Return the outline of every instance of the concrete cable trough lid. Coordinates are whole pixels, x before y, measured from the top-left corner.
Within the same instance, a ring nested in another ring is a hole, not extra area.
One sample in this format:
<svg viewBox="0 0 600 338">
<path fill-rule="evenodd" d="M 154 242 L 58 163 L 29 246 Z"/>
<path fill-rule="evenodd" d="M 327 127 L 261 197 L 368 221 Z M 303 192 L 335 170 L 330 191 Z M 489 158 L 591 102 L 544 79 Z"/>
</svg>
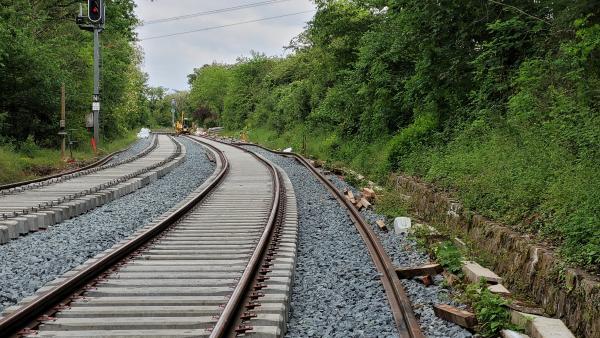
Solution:
<svg viewBox="0 0 600 338">
<path fill-rule="evenodd" d="M 475 262 L 469 261 L 465 261 L 462 269 L 466 277 L 470 282 L 474 283 L 478 283 L 482 278 L 489 283 L 494 284 L 498 284 L 502 282 L 502 278 L 497 275 L 492 271 L 482 266 Z"/>
<path fill-rule="evenodd" d="M 532 338 L 576 338 L 572 333 L 560 319 L 557 319 L 529 314 L 525 314 L 517 311 L 512 311 L 511 314 L 512 314 L 511 318 L 512 322 L 525 328 L 525 330 Z"/>
</svg>

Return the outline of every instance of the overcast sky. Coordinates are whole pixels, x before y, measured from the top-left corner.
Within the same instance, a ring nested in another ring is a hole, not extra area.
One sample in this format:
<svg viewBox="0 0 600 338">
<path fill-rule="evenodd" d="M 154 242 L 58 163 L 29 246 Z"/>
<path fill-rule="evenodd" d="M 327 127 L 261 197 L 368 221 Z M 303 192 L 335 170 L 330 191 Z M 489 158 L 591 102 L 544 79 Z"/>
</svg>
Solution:
<svg viewBox="0 0 600 338">
<path fill-rule="evenodd" d="M 156 39 L 144 40 L 145 38 L 206 28 L 225 25 L 300 12 L 314 10 L 314 4 L 309 0 L 288 0 L 267 5 L 167 22 L 141 26 L 137 30 L 145 56 L 143 70 L 149 74 L 149 85 L 154 86 L 162 86 L 172 89 L 181 90 L 188 89 L 187 76 L 193 69 L 212 62 L 232 63 L 240 56 L 249 54 L 252 49 L 271 56 L 284 54 L 283 46 L 288 45 L 291 39 L 301 33 L 314 12 L 228 27 Z M 154 20 L 251 4 L 266 1 L 264 0 L 227 0 L 223 1 L 205 0 L 135 0 L 137 7 L 136 12 L 139 18 L 146 22 Z"/>
</svg>

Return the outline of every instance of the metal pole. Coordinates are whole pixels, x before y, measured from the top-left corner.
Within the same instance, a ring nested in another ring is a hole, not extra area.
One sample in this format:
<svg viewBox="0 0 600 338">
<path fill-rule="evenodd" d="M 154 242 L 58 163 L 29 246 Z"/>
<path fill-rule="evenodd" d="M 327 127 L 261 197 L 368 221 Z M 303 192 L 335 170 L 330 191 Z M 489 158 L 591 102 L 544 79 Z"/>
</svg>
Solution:
<svg viewBox="0 0 600 338">
<path fill-rule="evenodd" d="M 99 26 L 95 26 L 93 31 L 94 35 L 94 62 L 93 60 L 94 73 L 93 104 L 92 103 L 93 113 L 93 123 L 94 139 L 97 146 L 99 145 L 99 125 L 100 103 L 99 83 L 100 77 L 100 55 L 99 36 L 100 28 Z"/>
<path fill-rule="evenodd" d="M 61 88 L 61 115 L 60 126 L 62 132 L 66 127 L 66 114 L 65 85 L 66 84 L 62 83 Z M 61 159 L 65 159 L 66 141 L 64 133 L 62 138 L 61 153 Z"/>
<path fill-rule="evenodd" d="M 175 119 L 176 107 L 176 103 L 175 99 L 172 99 L 171 101 L 172 109 L 171 107 L 172 119 L 172 127 L 175 127 Z"/>
</svg>

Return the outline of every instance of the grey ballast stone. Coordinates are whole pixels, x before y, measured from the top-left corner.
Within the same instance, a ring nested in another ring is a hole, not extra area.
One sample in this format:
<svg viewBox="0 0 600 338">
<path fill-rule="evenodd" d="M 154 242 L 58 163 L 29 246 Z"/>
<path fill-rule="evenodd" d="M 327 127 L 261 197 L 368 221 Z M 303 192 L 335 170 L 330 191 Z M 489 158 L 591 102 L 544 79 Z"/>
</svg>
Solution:
<svg viewBox="0 0 600 338">
<path fill-rule="evenodd" d="M 214 164 L 207 160 L 203 147 L 189 140 L 178 138 L 185 145 L 187 153 L 185 159 L 169 173 L 152 183 L 118 200 L 111 200 L 107 191 L 101 190 L 93 194 L 105 204 L 87 213 L 69 220 L 64 208 L 54 207 L 37 212 L 45 215 L 50 223 L 46 231 L 39 231 L 0 246 L 0 310 L 32 295 L 37 289 L 92 257 L 110 247 L 153 221 L 157 217 L 177 204 L 200 185 L 214 171 Z M 15 238 L 20 237 L 16 229 L 18 224 L 14 221 L 0 220 L 0 226 L 6 226 L 10 237 Z"/>
</svg>

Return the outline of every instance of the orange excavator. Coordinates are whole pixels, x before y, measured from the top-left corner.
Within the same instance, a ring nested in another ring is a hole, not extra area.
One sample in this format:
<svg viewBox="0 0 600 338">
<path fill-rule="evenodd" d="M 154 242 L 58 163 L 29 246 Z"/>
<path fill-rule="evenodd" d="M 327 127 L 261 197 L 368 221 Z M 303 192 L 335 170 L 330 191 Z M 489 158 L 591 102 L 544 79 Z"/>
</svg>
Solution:
<svg viewBox="0 0 600 338">
<path fill-rule="evenodd" d="M 191 134 L 192 124 L 189 118 L 185 118 L 184 112 L 181 112 L 181 118 L 176 121 L 175 125 L 176 135 L 180 135 Z"/>
</svg>

